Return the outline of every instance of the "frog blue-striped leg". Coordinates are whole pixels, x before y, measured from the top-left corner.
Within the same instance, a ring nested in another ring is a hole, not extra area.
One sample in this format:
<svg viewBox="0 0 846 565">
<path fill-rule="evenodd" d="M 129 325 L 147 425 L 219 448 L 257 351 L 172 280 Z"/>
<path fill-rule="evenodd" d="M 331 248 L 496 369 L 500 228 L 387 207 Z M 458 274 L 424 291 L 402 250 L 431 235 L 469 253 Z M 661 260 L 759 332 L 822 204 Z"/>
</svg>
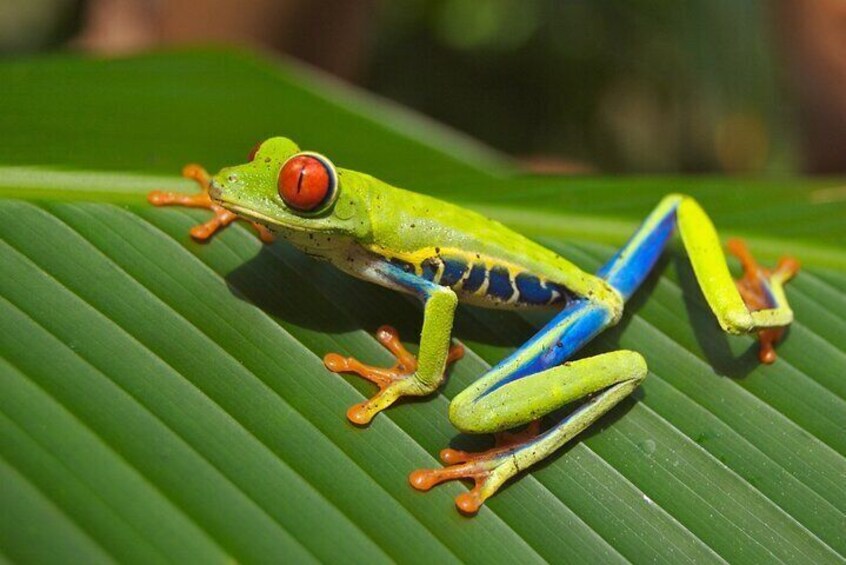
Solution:
<svg viewBox="0 0 846 565">
<path fill-rule="evenodd" d="M 723 330 L 732 334 L 754 333 L 766 328 L 782 328 L 792 323 L 793 315 L 784 292 L 784 285 L 798 272 L 799 264 L 794 258 L 782 258 L 774 271 L 759 268 L 740 240 L 729 242 L 729 250 L 741 259 L 745 273 L 737 283 L 733 281 L 714 226 L 700 205 L 692 198 L 682 195 L 668 195 L 659 205 L 623 249 L 598 271 L 597 275 L 605 279 L 627 299 L 634 292 L 651 269 L 661 252 L 674 227 L 678 228 L 699 286 L 709 306 Z M 762 354 L 762 361 L 773 362 L 774 356 L 766 360 Z"/>
<path fill-rule="evenodd" d="M 431 282 L 386 261 L 377 260 L 363 273 L 366 278 L 383 286 L 414 295 L 424 303 L 424 317 L 420 341 L 419 356 L 415 357 L 404 348 L 399 340 L 396 330 L 388 326 L 380 327 L 375 337 L 397 357 L 397 363 L 391 368 L 370 367 L 355 359 L 331 353 L 324 356 L 324 363 L 332 372 L 350 372 L 355 373 L 377 384 L 380 389 L 376 395 L 368 400 L 353 406 L 347 412 L 348 419 L 355 424 L 363 425 L 369 423 L 377 413 L 387 408 L 402 396 L 423 396 L 434 392 L 443 381 L 447 364 L 462 357 L 464 350 L 462 345 L 449 345 L 457 299 L 456 294 L 450 289 Z"/>
<path fill-rule="evenodd" d="M 427 490 L 444 481 L 456 479 L 472 479 L 475 488 L 456 497 L 456 504 L 463 512 L 474 513 L 506 480 L 552 453 L 590 425 L 635 389 L 647 374 L 646 362 L 637 352 L 623 350 L 562 364 L 597 334 L 618 321 L 620 314 L 616 305 L 584 298 L 571 303 L 527 343 L 454 398 L 450 406 L 450 419 L 459 430 L 472 433 L 495 433 L 531 422 L 575 400 L 592 395 L 591 399 L 545 432 L 518 443 L 512 441 L 483 453 L 471 454 L 450 449 L 442 450 L 441 459 L 451 466 L 441 469 L 424 469 L 413 472 L 408 479 L 415 488 Z M 732 333 L 784 326 L 793 318 L 781 287 L 795 270 L 788 266 L 780 267 L 772 275 L 759 269 L 754 276 L 764 291 L 761 303 L 745 303 L 729 274 L 713 225 L 695 201 L 681 195 L 671 195 L 663 200 L 627 243 L 597 274 L 625 300 L 633 294 L 653 268 L 672 233 L 678 227 L 703 293 L 722 326 Z M 790 265 L 790 259 L 780 265 Z"/>
</svg>

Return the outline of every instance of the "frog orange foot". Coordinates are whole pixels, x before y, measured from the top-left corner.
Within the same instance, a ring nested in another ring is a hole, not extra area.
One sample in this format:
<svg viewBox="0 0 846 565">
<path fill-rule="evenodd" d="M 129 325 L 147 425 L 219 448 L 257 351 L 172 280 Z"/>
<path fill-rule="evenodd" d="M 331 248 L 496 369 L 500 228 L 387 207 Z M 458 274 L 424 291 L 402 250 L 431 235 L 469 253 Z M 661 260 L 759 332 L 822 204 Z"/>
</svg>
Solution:
<svg viewBox="0 0 846 565">
<path fill-rule="evenodd" d="M 799 270 L 799 262 L 791 257 L 784 257 L 780 258 L 775 269 L 771 270 L 761 267 L 751 254 L 743 241 L 739 239 L 732 239 L 728 241 L 728 250 L 740 260 L 743 270 L 743 276 L 736 280 L 737 287 L 747 307 L 752 311 L 775 307 L 774 300 L 769 289 L 775 285 L 781 286 L 791 279 Z M 762 329 L 757 332 L 760 345 L 759 352 L 759 358 L 762 363 L 772 364 L 776 359 L 774 344 L 780 340 L 786 330 L 786 326 Z"/>
<path fill-rule="evenodd" d="M 426 491 L 443 482 L 460 479 L 474 480 L 474 488 L 455 497 L 455 504 L 460 511 L 466 514 L 473 514 L 477 512 L 485 500 L 494 494 L 505 481 L 520 470 L 516 467 L 516 458 L 511 456 L 514 452 L 525 447 L 538 437 L 541 423 L 537 420 L 530 424 L 524 431 L 516 433 L 502 432 L 495 435 L 496 442 L 494 447 L 488 450 L 474 453 L 447 448 L 440 452 L 440 458 L 448 466 L 440 469 L 419 469 L 409 474 L 409 482 L 417 490 Z"/>
<path fill-rule="evenodd" d="M 376 333 L 377 340 L 396 357 L 396 363 L 391 367 L 376 367 L 364 364 L 352 357 L 344 357 L 335 353 L 329 353 L 324 358 L 324 363 L 329 370 L 338 373 L 354 373 L 376 384 L 380 390 L 375 396 L 364 402 L 352 406 L 347 412 L 348 419 L 355 424 L 362 425 L 369 423 L 376 414 L 389 406 L 402 396 L 417 396 L 428 394 L 431 390 L 418 381 L 415 376 L 418 364 L 416 356 L 409 352 L 400 341 L 397 330 L 389 326 L 381 326 Z M 455 344 L 450 347 L 446 363 L 448 364 L 461 358 L 464 353 L 463 345 Z"/>
<path fill-rule="evenodd" d="M 213 202 L 209 195 L 209 190 L 211 183 L 211 177 L 205 169 L 199 165 L 189 164 L 182 169 L 182 177 L 198 182 L 202 190 L 199 194 L 188 194 L 155 190 L 150 192 L 147 197 L 148 202 L 156 206 L 178 206 L 209 209 L 214 213 L 214 217 L 206 222 L 191 228 L 190 233 L 194 239 L 202 242 L 207 240 L 216 233 L 238 219 L 237 215 Z M 266 227 L 250 222 L 258 233 L 260 239 L 265 243 L 271 243 L 275 239 L 272 233 Z"/>
</svg>

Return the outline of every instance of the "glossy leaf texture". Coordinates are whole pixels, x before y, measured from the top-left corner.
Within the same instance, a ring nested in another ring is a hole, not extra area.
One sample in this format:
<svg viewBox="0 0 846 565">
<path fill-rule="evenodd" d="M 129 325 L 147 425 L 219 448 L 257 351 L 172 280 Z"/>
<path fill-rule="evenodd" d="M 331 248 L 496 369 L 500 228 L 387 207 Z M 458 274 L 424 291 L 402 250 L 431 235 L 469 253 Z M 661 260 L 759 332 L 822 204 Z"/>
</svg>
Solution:
<svg viewBox="0 0 846 565">
<path fill-rule="evenodd" d="M 203 561 L 532 562 L 843 561 L 846 551 L 846 298 L 846 204 L 844 179 L 785 179 L 538 177 L 520 175 L 513 163 L 427 121 L 296 67 L 228 51 L 194 51 L 104 61 L 65 56 L 0 64 L 0 274 L 0 554 L 11 561 Z M 689 192 L 703 203 L 724 235 L 744 235 L 765 263 L 791 252 L 805 265 L 787 291 L 797 316 L 773 366 L 759 366 L 752 337 L 724 337 L 705 306 L 679 245 L 668 250 L 618 326 L 590 345 L 583 355 L 625 347 L 644 353 L 651 371 L 643 386 L 573 444 L 510 484 L 470 520 L 456 513 L 451 498 L 467 487 L 451 483 L 424 494 L 410 489 L 405 478 L 414 468 L 437 465 L 437 452 L 446 445 L 481 447 L 489 440 L 459 436 L 446 419 L 448 400 L 532 334 L 549 316 L 460 308 L 454 335 L 469 348 L 442 391 L 427 400 L 401 403 L 361 430 L 345 421 L 345 409 L 373 392 L 369 384 L 327 372 L 320 361 L 326 352 L 339 351 L 377 363 L 391 360 L 371 335 L 380 324 L 395 324 L 412 349 L 422 320 L 419 306 L 406 298 L 346 276 L 280 243 L 263 247 L 247 227 L 237 225 L 203 246 L 190 240 L 187 228 L 208 216 L 201 211 L 151 208 L 142 198 L 150 188 L 194 189 L 176 175 L 183 164 L 197 160 L 212 169 L 238 161 L 258 139 L 281 133 L 347 167 L 366 171 L 394 184 L 461 202 L 515 227 L 591 270 L 607 259 L 666 191 Z"/>
</svg>

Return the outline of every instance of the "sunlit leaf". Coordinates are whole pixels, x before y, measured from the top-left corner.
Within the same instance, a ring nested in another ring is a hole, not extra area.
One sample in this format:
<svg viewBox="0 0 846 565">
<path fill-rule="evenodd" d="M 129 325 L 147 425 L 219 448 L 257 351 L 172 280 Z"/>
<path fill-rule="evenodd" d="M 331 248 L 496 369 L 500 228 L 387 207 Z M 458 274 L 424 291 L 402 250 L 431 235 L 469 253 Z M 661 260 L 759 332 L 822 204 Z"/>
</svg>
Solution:
<svg viewBox="0 0 846 565">
<path fill-rule="evenodd" d="M 13 561 L 256 561 L 282 557 L 290 561 L 568 561 L 840 561 L 846 554 L 846 346 L 846 273 L 843 180 L 654 179 L 525 177 L 501 157 L 426 121 L 295 68 L 228 52 L 162 53 L 111 62 L 63 57 L 0 64 L 0 266 L 0 554 Z M 766 262 L 788 252 L 802 259 L 805 268 L 787 290 L 797 316 L 773 366 L 758 365 L 752 338 L 724 337 L 705 307 L 680 248 L 670 248 L 620 324 L 589 347 L 591 353 L 626 347 L 644 353 L 651 371 L 642 388 L 573 444 L 508 486 L 470 520 L 457 514 L 451 500 L 465 486 L 448 484 L 425 494 L 410 489 L 405 476 L 416 467 L 437 465 L 437 451 L 451 442 L 479 447 L 485 441 L 458 436 L 447 420 L 448 400 L 533 333 L 546 317 L 461 308 L 455 333 L 470 349 L 441 392 L 424 402 L 403 402 L 361 430 L 345 421 L 345 408 L 373 392 L 368 384 L 324 370 L 322 355 L 335 350 L 377 362 L 390 361 L 371 334 L 382 323 L 393 323 L 412 344 L 422 319 L 418 305 L 394 293 L 350 278 L 279 243 L 264 248 L 247 228 L 237 225 L 204 246 L 189 240 L 187 228 L 207 216 L 201 211 L 151 208 L 143 197 L 152 187 L 194 188 L 176 175 L 184 163 L 197 160 L 211 169 L 243 160 L 256 139 L 284 134 L 348 167 L 366 171 L 395 184 L 460 202 L 512 225 L 592 271 L 610 255 L 665 192 L 684 191 L 700 199 L 725 234 L 744 235 Z"/>
</svg>

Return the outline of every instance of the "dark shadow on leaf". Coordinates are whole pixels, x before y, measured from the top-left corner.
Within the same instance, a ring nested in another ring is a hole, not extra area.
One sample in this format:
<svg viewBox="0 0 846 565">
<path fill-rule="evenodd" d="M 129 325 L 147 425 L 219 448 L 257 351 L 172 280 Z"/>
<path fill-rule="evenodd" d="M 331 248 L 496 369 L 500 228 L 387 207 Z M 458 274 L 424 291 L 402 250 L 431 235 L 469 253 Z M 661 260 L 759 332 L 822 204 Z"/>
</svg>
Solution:
<svg viewBox="0 0 846 565">
<path fill-rule="evenodd" d="M 708 362 L 718 374 L 737 379 L 744 378 L 761 363 L 758 359 L 758 346 L 756 341 L 740 355 L 736 356 L 731 349 L 729 342 L 731 338 L 720 327 L 715 317 L 706 304 L 688 258 L 682 254 L 676 254 L 674 258 L 674 266 L 677 272 L 682 290 L 685 307 L 697 340 Z"/>
<path fill-rule="evenodd" d="M 422 307 L 411 297 L 358 279 L 340 271 L 328 263 L 311 258 L 282 241 L 261 248 L 258 254 L 226 275 L 225 279 L 235 295 L 252 303 L 273 317 L 298 326 L 326 333 L 339 333 L 361 329 L 372 333 L 381 325 L 388 324 L 398 329 L 404 341 L 417 342 L 422 322 Z M 488 310 L 461 305 L 457 313 L 453 336 L 463 341 L 476 342 L 499 346 L 516 346 L 532 334 L 521 336 L 489 330 L 488 327 L 520 327 L 522 321 L 515 312 Z M 477 314 L 482 317 L 483 323 L 473 322 Z"/>
<path fill-rule="evenodd" d="M 243 263 L 224 277 L 234 295 L 250 302 L 271 316 L 289 323 L 327 333 L 339 333 L 356 329 L 353 319 L 339 314 L 338 310 L 321 291 L 313 273 L 325 267 L 314 262 L 316 269 L 305 272 L 298 272 L 280 258 L 296 251 L 283 244 L 278 243 L 262 247 L 259 253 L 251 259 Z"/>
<path fill-rule="evenodd" d="M 455 321 L 454 336 L 460 339 L 500 347 L 506 347 L 517 348 L 531 338 L 538 331 L 529 324 L 521 314 L 515 311 L 489 309 L 472 306 L 460 305 Z M 531 313 L 551 319 L 558 311 L 551 309 Z"/>
</svg>

